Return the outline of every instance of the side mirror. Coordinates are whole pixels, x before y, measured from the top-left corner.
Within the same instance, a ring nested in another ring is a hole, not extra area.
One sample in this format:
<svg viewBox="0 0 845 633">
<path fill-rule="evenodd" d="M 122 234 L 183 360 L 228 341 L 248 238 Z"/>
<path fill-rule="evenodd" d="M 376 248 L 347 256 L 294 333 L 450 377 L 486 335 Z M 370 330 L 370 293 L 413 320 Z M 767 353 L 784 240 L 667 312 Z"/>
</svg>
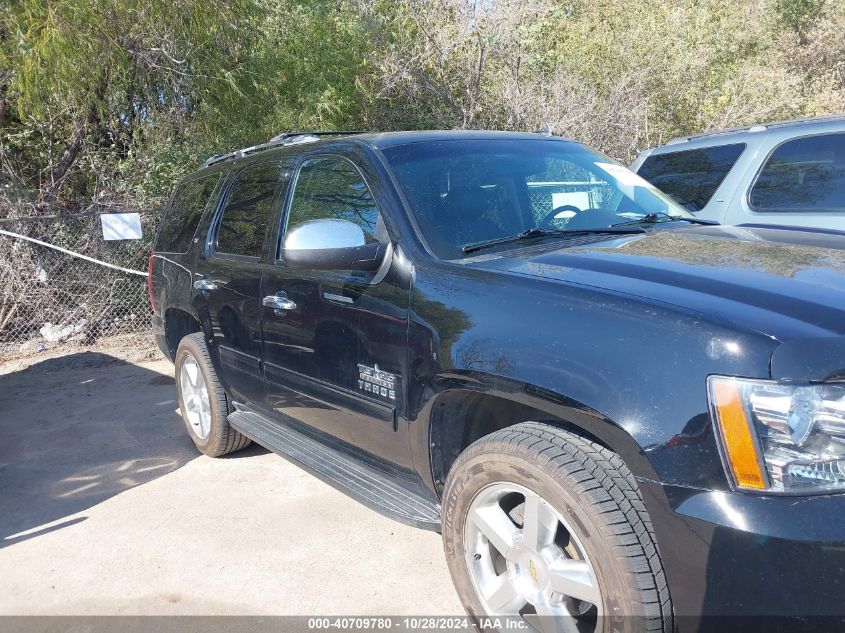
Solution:
<svg viewBox="0 0 845 633">
<path fill-rule="evenodd" d="M 321 219 L 306 222 L 289 232 L 284 239 L 283 257 L 286 264 L 293 268 L 373 271 L 378 269 L 384 256 L 385 246 L 377 242 L 367 244 L 362 229 L 356 224 L 347 220 Z"/>
</svg>

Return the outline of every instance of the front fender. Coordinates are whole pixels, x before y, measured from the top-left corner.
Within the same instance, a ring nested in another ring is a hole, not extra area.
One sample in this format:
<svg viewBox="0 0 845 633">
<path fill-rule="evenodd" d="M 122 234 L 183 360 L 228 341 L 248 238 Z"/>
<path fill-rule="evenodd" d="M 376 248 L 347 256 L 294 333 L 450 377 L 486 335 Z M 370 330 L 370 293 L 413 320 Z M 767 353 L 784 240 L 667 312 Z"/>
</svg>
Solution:
<svg viewBox="0 0 845 633">
<path fill-rule="evenodd" d="M 416 426 L 417 431 L 426 436 L 417 438 L 416 446 L 425 449 L 430 446 L 434 448 L 445 435 L 435 431 L 433 424 L 436 409 L 446 397 L 459 393 L 494 397 L 505 403 L 512 403 L 533 411 L 529 418 L 535 421 L 563 422 L 568 426 L 610 448 L 621 457 L 636 476 L 652 480 L 658 477 L 645 452 L 628 431 L 602 413 L 585 404 L 537 386 L 517 382 L 505 377 L 473 372 L 456 371 L 439 375 L 431 382 L 435 390 L 427 396 L 425 408 L 419 412 L 418 419 L 427 422 Z M 420 462 L 419 458 L 415 456 L 415 463 Z"/>
<path fill-rule="evenodd" d="M 412 371 L 408 394 L 410 421 L 421 419 L 424 426 L 438 395 L 451 388 L 468 389 L 517 400 L 586 431 L 620 454 L 636 476 L 668 483 L 712 489 L 727 489 L 728 485 L 712 431 L 706 393 L 706 379 L 709 374 L 767 377 L 769 360 L 777 341 L 662 303 L 621 293 L 551 280 L 511 276 L 479 269 L 450 265 L 448 274 L 438 269 L 443 263 L 431 263 L 417 267 L 413 294 L 409 343 Z"/>
</svg>

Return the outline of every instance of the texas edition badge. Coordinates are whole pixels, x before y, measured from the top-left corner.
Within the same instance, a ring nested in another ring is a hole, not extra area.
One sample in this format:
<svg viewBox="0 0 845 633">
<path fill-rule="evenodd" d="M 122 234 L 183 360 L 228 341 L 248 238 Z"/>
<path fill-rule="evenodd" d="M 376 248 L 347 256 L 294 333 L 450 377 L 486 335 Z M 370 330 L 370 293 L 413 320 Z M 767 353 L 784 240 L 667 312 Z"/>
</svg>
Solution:
<svg viewBox="0 0 845 633">
<path fill-rule="evenodd" d="M 374 367 L 370 367 L 363 364 L 357 364 L 359 373 L 358 384 L 359 389 L 365 392 L 392 400 L 396 400 L 396 393 L 398 389 L 398 376 L 379 369 L 377 363 Z"/>
</svg>

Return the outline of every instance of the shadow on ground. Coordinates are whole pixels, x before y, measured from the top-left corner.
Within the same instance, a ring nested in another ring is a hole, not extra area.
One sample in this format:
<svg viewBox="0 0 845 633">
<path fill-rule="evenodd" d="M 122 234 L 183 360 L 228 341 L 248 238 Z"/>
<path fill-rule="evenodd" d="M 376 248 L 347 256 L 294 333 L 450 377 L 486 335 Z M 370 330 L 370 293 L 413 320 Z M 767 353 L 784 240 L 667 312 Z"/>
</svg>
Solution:
<svg viewBox="0 0 845 633">
<path fill-rule="evenodd" d="M 176 412 L 176 392 L 172 376 L 102 354 L 85 352 L 44 361 L 20 371 L 0 376 L 0 548 L 84 521 L 84 516 L 73 516 L 113 496 L 173 471 L 199 455 L 186 434 L 181 418 Z M 163 372 L 173 371 L 167 362 L 152 365 Z"/>
</svg>

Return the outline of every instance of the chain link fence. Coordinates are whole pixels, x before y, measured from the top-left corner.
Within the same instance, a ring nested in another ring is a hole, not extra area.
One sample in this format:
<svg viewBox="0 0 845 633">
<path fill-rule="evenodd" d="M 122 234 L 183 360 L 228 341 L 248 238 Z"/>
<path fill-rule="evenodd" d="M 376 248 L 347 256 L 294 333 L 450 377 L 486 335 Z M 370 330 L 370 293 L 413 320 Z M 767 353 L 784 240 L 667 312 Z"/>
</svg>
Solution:
<svg viewBox="0 0 845 633">
<path fill-rule="evenodd" d="M 587 180 L 582 182 L 532 182 L 528 183 L 529 198 L 536 221 L 540 221 L 547 217 L 554 208 L 573 203 L 577 208 L 601 208 L 613 195 L 614 189 L 602 183 Z"/>
<path fill-rule="evenodd" d="M 0 229 L 45 242 L 94 259 L 142 274 L 121 271 L 16 237 L 0 234 L 0 361 L 32 355 L 48 349 L 72 345 L 89 346 L 106 337 L 119 337 L 123 346 L 148 346 L 151 339 L 150 309 L 147 289 L 146 270 L 159 215 L 157 211 L 119 210 L 140 212 L 143 236 L 140 240 L 103 240 L 100 215 L 118 210 L 113 208 L 93 208 L 83 214 L 70 215 L 44 212 L 43 216 L 0 220 Z"/>
</svg>

